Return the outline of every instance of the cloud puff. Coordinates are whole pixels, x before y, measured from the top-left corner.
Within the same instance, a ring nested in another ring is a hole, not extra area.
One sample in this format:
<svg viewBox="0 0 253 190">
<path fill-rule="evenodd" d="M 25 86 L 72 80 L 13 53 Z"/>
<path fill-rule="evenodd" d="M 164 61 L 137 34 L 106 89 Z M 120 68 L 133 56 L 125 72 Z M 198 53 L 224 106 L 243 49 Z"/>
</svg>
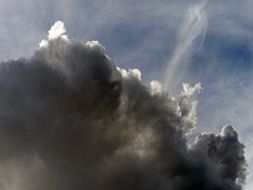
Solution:
<svg viewBox="0 0 253 190">
<path fill-rule="evenodd" d="M 84 43 L 75 43 L 62 36 L 65 32 L 63 23 L 57 22 L 50 30 L 48 37 L 30 59 L 11 60 L 0 64 L 0 187 L 4 190 L 14 189 L 25 190 L 67 190 L 72 189 L 77 190 L 90 189 L 94 190 L 133 189 L 187 190 L 191 189 L 214 190 L 240 190 L 244 184 L 246 169 L 246 162 L 244 156 L 244 146 L 238 139 L 237 133 L 233 127 L 225 126 L 220 135 L 208 134 L 202 134 L 198 136 L 196 142 L 189 144 L 186 139 L 191 130 L 196 127 L 196 103 L 193 99 L 193 94 L 201 89 L 200 85 L 191 86 L 184 84 L 182 94 L 177 98 L 170 97 L 165 89 L 158 81 L 153 81 L 148 85 L 141 82 L 141 74 L 138 69 L 126 70 L 116 67 L 106 53 L 104 47 L 96 41 Z"/>
<path fill-rule="evenodd" d="M 62 38 L 63 39 L 68 40 L 68 36 L 65 34 L 66 30 L 63 22 L 61 21 L 57 21 L 51 28 L 48 32 L 47 40 L 42 40 L 39 45 L 40 47 L 44 47 L 48 45 L 48 41 L 53 40 L 58 38 Z"/>
</svg>

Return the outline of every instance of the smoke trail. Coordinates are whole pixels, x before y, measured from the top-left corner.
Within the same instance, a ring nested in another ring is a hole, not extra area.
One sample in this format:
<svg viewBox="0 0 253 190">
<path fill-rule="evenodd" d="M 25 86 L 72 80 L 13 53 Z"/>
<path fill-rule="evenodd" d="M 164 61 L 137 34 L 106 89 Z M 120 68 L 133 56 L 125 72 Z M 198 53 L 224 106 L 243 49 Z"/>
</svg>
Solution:
<svg viewBox="0 0 253 190">
<path fill-rule="evenodd" d="M 173 81 L 176 77 L 178 73 L 178 69 L 182 66 L 186 59 L 189 61 L 189 57 L 194 50 L 201 47 L 203 42 L 204 41 L 208 23 L 206 15 L 204 11 L 204 7 L 206 3 L 206 1 L 202 1 L 204 2 L 189 7 L 188 13 L 182 26 L 183 26 L 180 32 L 179 37 L 176 48 L 173 54 L 166 71 L 165 76 L 163 81 L 166 87 L 170 88 Z"/>
<path fill-rule="evenodd" d="M 57 22 L 51 29 L 47 39 L 41 43 L 40 47 L 30 59 L 11 60 L 0 64 L 0 190 L 7 190 L 13 189 L 24 190 L 131 190 L 241 190 L 245 180 L 246 172 L 246 163 L 244 155 L 244 145 L 239 141 L 237 131 L 231 126 L 225 126 L 219 135 L 205 133 L 198 136 L 195 143 L 188 145 L 186 137 L 196 125 L 196 101 L 192 100 L 194 93 L 200 89 L 199 83 L 192 87 L 185 83 L 181 94 L 177 99 L 169 97 L 167 92 L 158 81 L 153 81 L 149 84 L 143 84 L 140 71 L 136 69 L 126 71 L 115 66 L 105 52 L 105 48 L 96 41 L 84 43 L 74 43 L 66 36 L 63 22 Z"/>
</svg>

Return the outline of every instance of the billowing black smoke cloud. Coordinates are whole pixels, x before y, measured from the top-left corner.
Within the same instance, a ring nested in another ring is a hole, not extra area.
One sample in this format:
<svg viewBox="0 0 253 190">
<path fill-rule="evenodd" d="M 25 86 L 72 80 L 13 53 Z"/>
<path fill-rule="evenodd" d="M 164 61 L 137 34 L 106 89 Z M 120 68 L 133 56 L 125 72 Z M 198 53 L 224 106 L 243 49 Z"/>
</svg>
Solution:
<svg viewBox="0 0 253 190">
<path fill-rule="evenodd" d="M 232 126 L 225 126 L 220 135 L 208 134 L 200 134 L 194 143 L 187 143 L 187 137 L 196 124 L 196 102 L 192 101 L 192 95 L 201 88 L 198 84 L 192 87 L 184 83 L 181 96 L 176 99 L 169 97 L 166 91 L 157 81 L 153 81 L 148 85 L 141 83 L 140 72 L 136 69 L 126 71 L 116 67 L 105 53 L 105 49 L 97 42 L 77 43 L 71 42 L 64 33 L 62 23 L 58 22 L 49 32 L 48 40 L 42 41 L 41 45 L 32 58 L 5 62 L 0 64 L 0 190 L 14 189 L 23 190 L 139 190 L 241 190 L 244 183 L 246 171 L 246 163 L 244 155 L 244 145 L 239 142 L 237 133 Z"/>
</svg>

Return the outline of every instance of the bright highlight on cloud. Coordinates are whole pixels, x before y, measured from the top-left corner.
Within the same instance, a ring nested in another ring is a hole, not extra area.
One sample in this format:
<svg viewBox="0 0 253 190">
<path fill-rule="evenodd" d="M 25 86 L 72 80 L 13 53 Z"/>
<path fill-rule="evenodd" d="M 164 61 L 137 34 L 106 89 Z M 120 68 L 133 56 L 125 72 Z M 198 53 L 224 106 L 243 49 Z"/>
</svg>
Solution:
<svg viewBox="0 0 253 190">
<path fill-rule="evenodd" d="M 44 47 L 48 45 L 48 41 L 53 40 L 57 38 L 61 38 L 67 40 L 68 40 L 67 34 L 66 36 L 65 34 L 66 30 L 63 22 L 61 21 L 57 21 L 51 28 L 48 32 L 47 40 L 42 40 L 39 45 L 40 47 Z"/>
<path fill-rule="evenodd" d="M 106 53 L 104 47 L 96 41 L 84 43 L 75 43 L 62 36 L 65 32 L 63 23 L 58 22 L 50 29 L 48 37 L 30 59 L 11 60 L 0 64 L 0 189 L 5 190 L 13 189 L 26 190 L 82 190 L 86 189 L 95 190 L 188 190 L 241 190 L 245 180 L 247 167 L 244 155 L 244 145 L 239 141 L 237 131 L 231 126 L 225 126 L 219 135 L 204 133 L 199 135 L 193 143 L 189 144 L 187 139 L 191 132 L 196 126 L 196 107 L 197 103 L 193 96 L 202 88 L 199 84 L 192 86 L 184 83 L 182 94 L 176 98 L 171 98 L 159 81 L 153 81 L 149 84 L 144 84 L 141 80 L 141 72 L 137 69 L 127 70 L 119 68 L 114 65 Z"/>
</svg>

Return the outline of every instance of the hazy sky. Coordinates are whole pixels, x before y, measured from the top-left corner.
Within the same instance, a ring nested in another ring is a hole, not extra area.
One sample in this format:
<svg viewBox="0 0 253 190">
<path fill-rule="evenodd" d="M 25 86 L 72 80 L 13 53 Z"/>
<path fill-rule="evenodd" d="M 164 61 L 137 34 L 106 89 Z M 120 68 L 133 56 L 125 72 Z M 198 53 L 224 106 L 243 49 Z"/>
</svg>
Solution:
<svg viewBox="0 0 253 190">
<path fill-rule="evenodd" d="M 173 68 L 173 74 L 170 73 L 169 92 L 175 96 L 181 88 L 181 82 L 187 82 L 194 84 L 200 81 L 203 89 L 198 96 L 199 103 L 198 112 L 199 127 L 196 132 L 207 130 L 217 132 L 226 124 L 231 124 L 238 130 L 242 141 L 248 145 L 246 149 L 249 166 L 249 172 L 253 171 L 253 164 L 252 159 L 253 151 L 251 147 L 253 131 L 252 125 L 253 121 L 253 110 L 252 106 L 253 100 L 253 13 L 253 0 L 214 0 L 206 1 L 180 0 L 145 0 L 140 1 L 134 0 L 47 0 L 1 0 L 0 5 L 0 42 L 1 46 L 0 53 L 0 61 L 33 55 L 33 50 L 39 47 L 39 42 L 47 36 L 47 31 L 55 21 L 60 20 L 65 23 L 69 37 L 75 41 L 99 40 L 106 48 L 108 54 L 119 67 L 126 68 L 139 68 L 142 72 L 142 77 L 144 81 L 158 80 L 165 81 L 166 70 Z M 253 186 L 253 177 L 249 175 L 246 189 L 251 190 Z M 171 66 L 175 62 L 176 67 Z"/>
</svg>

